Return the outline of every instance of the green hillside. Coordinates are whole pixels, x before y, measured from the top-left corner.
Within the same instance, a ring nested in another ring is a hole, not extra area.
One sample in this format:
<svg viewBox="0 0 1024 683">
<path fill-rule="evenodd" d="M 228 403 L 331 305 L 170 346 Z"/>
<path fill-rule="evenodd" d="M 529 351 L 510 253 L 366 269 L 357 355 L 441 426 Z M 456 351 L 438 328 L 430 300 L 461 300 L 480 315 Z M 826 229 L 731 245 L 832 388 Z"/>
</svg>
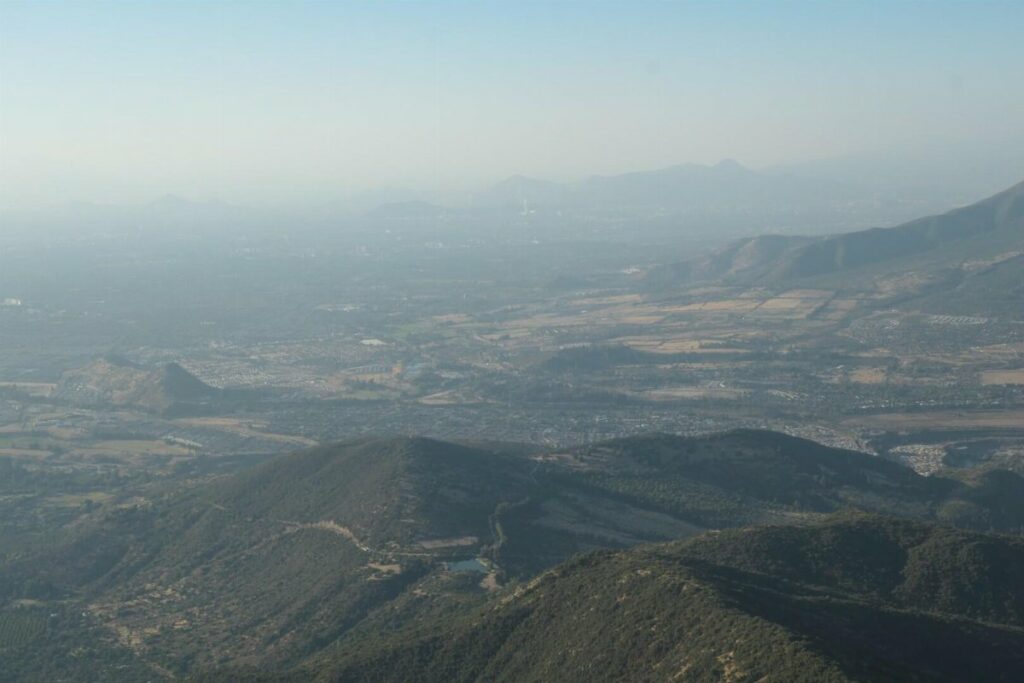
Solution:
<svg viewBox="0 0 1024 683">
<path fill-rule="evenodd" d="M 369 648 L 365 642 L 345 644 L 305 669 L 319 681 L 510 681 L 533 680 L 586 681 L 690 681 L 1019 680 L 1024 673 L 1024 640 L 1020 592 L 1024 543 L 1018 539 L 950 530 L 943 527 L 882 517 L 855 515 L 836 518 L 808 527 L 769 527 L 705 535 L 688 542 L 589 555 L 569 561 L 447 628 L 402 634 Z"/>
<path fill-rule="evenodd" d="M 615 440 L 579 449 L 571 454 L 573 466 L 551 473 L 556 478 L 671 513 L 704 528 L 722 528 L 757 523 L 805 521 L 846 507 L 924 518 L 937 518 L 953 524 L 983 530 L 1018 530 L 1024 520 L 1024 505 L 1014 503 L 1024 497 L 1024 478 L 1004 471 L 996 476 L 999 485 L 987 480 L 956 480 L 940 476 L 924 477 L 898 464 L 858 452 L 827 447 L 808 440 L 768 431 L 738 430 L 697 438 L 657 435 Z"/>
<path fill-rule="evenodd" d="M 513 445 L 461 445 L 420 438 L 361 439 L 299 452 L 229 476 L 94 511 L 49 548 L 12 553 L 0 568 L 0 602 L 74 605 L 87 620 L 61 636 L 70 642 L 97 641 L 90 633 L 114 634 L 109 657 L 132 655 L 149 670 L 177 675 L 245 666 L 282 671 L 316 657 L 334 642 L 367 638 L 452 618 L 574 556 L 591 551 L 688 538 L 707 530 L 762 524 L 810 525 L 842 509 L 854 508 L 981 529 L 1018 530 L 1024 525 L 1024 478 L 1003 470 L 961 480 L 921 476 L 893 462 L 772 432 L 745 430 L 694 438 L 660 435 L 615 440 L 566 451 L 544 452 Z M 1009 603 L 999 613 L 990 595 L 977 603 L 1004 618 L 1019 608 Z M 925 577 L 919 587 L 906 587 L 908 601 L 932 586 Z M 951 601 L 965 600 L 954 582 L 947 585 Z"/>
</svg>

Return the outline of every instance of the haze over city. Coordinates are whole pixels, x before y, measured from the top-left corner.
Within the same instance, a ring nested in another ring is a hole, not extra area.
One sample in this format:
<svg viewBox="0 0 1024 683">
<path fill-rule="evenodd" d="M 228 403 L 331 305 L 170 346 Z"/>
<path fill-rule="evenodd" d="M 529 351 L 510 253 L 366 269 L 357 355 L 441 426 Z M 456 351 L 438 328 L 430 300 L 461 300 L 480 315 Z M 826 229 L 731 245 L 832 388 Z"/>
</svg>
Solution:
<svg viewBox="0 0 1024 683">
<path fill-rule="evenodd" d="M 1024 682 L 1024 2 L 681 1 L 0 0 L 0 683 L 941 683 Z"/>
</svg>

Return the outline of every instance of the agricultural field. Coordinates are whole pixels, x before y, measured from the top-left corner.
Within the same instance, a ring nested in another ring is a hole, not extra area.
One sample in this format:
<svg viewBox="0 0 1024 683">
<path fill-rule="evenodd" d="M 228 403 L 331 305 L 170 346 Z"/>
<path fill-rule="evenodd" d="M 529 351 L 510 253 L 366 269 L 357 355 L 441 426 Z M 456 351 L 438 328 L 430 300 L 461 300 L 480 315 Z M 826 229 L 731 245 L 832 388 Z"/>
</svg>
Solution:
<svg viewBox="0 0 1024 683">
<path fill-rule="evenodd" d="M 981 383 L 987 385 L 1006 385 L 1010 384 L 1019 385 L 1024 385 L 1024 368 L 1019 369 L 995 370 L 983 370 L 981 373 Z"/>
<path fill-rule="evenodd" d="M 0 652 L 26 647 L 45 634 L 47 622 L 47 614 L 35 604 L 26 604 L 23 600 L 20 604 L 0 611 Z"/>
</svg>

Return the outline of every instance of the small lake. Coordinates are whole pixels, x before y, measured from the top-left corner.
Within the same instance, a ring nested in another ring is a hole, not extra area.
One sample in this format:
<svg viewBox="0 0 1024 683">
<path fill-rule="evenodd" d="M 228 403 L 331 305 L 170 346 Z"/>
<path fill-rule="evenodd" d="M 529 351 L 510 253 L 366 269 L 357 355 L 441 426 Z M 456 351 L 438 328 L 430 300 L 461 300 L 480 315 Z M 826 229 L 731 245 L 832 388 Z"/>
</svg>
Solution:
<svg viewBox="0 0 1024 683">
<path fill-rule="evenodd" d="M 445 563 L 448 571 L 457 572 L 471 572 L 486 573 L 490 570 L 479 558 L 471 559 Z"/>
</svg>

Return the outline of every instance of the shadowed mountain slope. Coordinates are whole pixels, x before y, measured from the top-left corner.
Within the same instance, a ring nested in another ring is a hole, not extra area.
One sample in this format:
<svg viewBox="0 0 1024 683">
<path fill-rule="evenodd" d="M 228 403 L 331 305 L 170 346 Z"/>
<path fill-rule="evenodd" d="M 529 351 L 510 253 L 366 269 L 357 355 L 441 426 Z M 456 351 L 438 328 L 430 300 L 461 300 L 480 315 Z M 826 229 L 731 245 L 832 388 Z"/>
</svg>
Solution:
<svg viewBox="0 0 1024 683">
<path fill-rule="evenodd" d="M 781 277 L 803 277 L 853 269 L 877 263 L 921 254 L 955 244 L 968 257 L 973 249 L 1001 239 L 1024 242 L 1024 182 L 971 206 L 954 210 L 942 215 L 923 218 L 892 228 L 878 228 L 826 238 L 800 248 L 781 264 L 777 274 Z"/>
<path fill-rule="evenodd" d="M 700 281 L 719 281 L 736 284 L 784 287 L 810 282 L 824 286 L 851 289 L 871 289 L 873 278 L 912 269 L 942 292 L 929 294 L 943 298 L 950 290 L 954 298 L 984 307 L 988 295 L 1007 282 L 1019 289 L 1020 256 L 1024 248 L 1024 182 L 1007 190 L 975 204 L 889 228 L 876 228 L 821 238 L 769 235 L 741 240 L 709 256 L 687 263 L 667 265 L 653 270 L 649 277 L 649 287 L 657 289 Z"/>
</svg>

